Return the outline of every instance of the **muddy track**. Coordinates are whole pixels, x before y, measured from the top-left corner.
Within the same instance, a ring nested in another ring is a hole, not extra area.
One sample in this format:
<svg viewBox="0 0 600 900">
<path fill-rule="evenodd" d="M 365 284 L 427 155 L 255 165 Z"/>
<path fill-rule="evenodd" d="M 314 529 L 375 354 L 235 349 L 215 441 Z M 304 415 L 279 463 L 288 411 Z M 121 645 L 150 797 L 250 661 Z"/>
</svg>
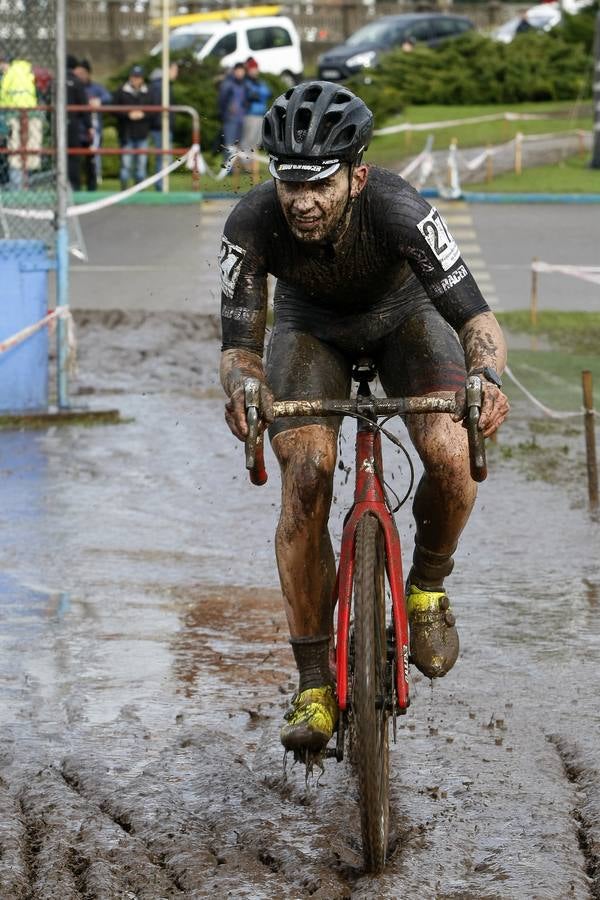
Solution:
<svg viewBox="0 0 600 900">
<path fill-rule="evenodd" d="M 362 873 L 355 785 L 349 767 L 331 762 L 307 781 L 302 767 L 285 766 L 277 733 L 295 681 L 272 549 L 280 486 L 269 455 L 270 482 L 259 492 L 246 483 L 240 448 L 226 433 L 216 372 L 218 341 L 211 317 L 112 312 L 79 315 L 80 374 L 75 388 L 82 403 L 120 408 L 125 423 L 115 427 L 1 435 L 0 654 L 3 700 L 0 710 L 0 900 L 193 900 L 228 897 L 244 900 L 396 900 L 401 896 L 444 900 L 599 900 L 600 756 L 595 688 L 600 660 L 598 526 L 587 518 L 577 482 L 538 483 L 497 453 L 461 546 L 449 588 L 458 616 L 462 654 L 451 675 L 432 686 L 417 674 L 412 679 L 412 704 L 391 754 L 392 845 L 388 867 L 378 879 Z M 338 540 L 349 490 L 340 472 L 331 530 Z M 504 442 L 528 427 L 518 408 Z M 404 545 L 412 544 L 410 515 L 398 516 Z M 582 451 L 575 437 L 566 436 L 574 456 Z"/>
</svg>

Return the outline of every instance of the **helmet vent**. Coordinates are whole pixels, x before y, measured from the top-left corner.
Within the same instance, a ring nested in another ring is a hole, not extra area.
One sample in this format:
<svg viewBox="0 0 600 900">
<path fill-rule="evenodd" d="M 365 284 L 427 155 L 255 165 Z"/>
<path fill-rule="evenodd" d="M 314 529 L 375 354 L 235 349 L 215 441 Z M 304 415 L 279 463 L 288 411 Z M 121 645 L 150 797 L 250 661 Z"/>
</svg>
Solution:
<svg viewBox="0 0 600 900">
<path fill-rule="evenodd" d="M 352 144 L 354 138 L 357 130 L 355 125 L 349 125 L 343 129 L 335 139 L 333 143 L 333 149 L 342 148 Z"/>
<path fill-rule="evenodd" d="M 334 102 L 338 104 L 346 104 L 350 102 L 353 98 L 353 96 L 346 92 L 338 92 L 334 98 Z"/>
<path fill-rule="evenodd" d="M 303 101 L 306 102 L 313 103 L 317 101 L 323 91 L 319 85 L 313 85 L 306 89 L 303 94 Z"/>
<path fill-rule="evenodd" d="M 311 110 L 302 106 L 296 115 L 294 125 L 294 135 L 296 140 L 301 142 L 305 137 L 310 125 L 312 117 Z"/>
</svg>

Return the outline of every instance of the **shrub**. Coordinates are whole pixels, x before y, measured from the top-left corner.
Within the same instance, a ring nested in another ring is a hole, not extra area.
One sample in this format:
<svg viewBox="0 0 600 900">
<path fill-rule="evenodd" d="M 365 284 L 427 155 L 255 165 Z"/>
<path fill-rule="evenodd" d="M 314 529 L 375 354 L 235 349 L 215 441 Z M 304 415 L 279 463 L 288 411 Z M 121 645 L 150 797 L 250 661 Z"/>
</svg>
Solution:
<svg viewBox="0 0 600 900">
<path fill-rule="evenodd" d="M 565 25 L 568 34 L 529 32 L 519 36 L 508 45 L 474 32 L 433 49 L 418 46 L 411 52 L 396 50 L 385 56 L 380 66 L 369 74 L 369 84 L 365 83 L 365 78 L 354 78 L 350 85 L 367 103 L 371 100 L 378 124 L 403 104 L 438 104 L 443 105 L 466 104 L 512 103 L 530 101 L 573 99 L 590 95 L 592 68 L 586 37 L 577 42 L 573 39 L 585 31 L 580 22 L 576 28 L 568 19 Z"/>
</svg>

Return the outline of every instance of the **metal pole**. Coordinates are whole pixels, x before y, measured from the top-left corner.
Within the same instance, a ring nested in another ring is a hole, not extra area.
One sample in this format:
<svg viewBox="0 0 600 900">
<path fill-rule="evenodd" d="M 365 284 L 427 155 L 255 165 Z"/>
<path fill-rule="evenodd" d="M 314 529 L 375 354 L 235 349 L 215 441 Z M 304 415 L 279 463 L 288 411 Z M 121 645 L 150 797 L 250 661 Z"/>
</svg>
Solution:
<svg viewBox="0 0 600 900">
<path fill-rule="evenodd" d="M 600 10 L 597 15 L 596 24 L 594 62 L 593 89 L 594 119 L 593 146 L 592 160 L 590 164 L 591 168 L 600 169 Z"/>
<path fill-rule="evenodd" d="M 584 416 L 586 447 L 586 457 L 588 480 L 588 490 L 590 505 L 593 509 L 597 509 L 599 504 L 598 479 L 595 434 L 595 414 L 593 404 L 593 396 L 592 373 L 588 370 L 583 370 L 582 374 L 583 400 L 585 412 Z"/>
<path fill-rule="evenodd" d="M 163 0 L 162 11 L 162 84 L 161 105 L 165 107 L 169 106 L 170 90 L 169 70 L 170 66 L 169 25 L 170 0 Z M 163 109 L 161 120 L 161 145 L 163 150 L 170 149 L 169 118 L 169 113 Z M 169 192 L 169 176 L 165 175 L 162 181 L 162 188 L 164 192 Z M 162 168 L 165 160 L 169 157 L 162 155 L 158 161 L 158 165 Z"/>
<path fill-rule="evenodd" d="M 67 115 L 66 62 L 66 0 L 56 0 L 56 64 L 55 99 L 56 183 L 56 208 L 55 215 L 57 268 L 56 273 L 56 306 L 67 306 L 69 302 L 68 283 L 69 268 L 68 249 L 67 204 Z M 57 406 L 62 409 L 69 407 L 67 361 L 68 353 L 67 330 L 67 321 L 59 317 L 57 324 Z"/>
</svg>

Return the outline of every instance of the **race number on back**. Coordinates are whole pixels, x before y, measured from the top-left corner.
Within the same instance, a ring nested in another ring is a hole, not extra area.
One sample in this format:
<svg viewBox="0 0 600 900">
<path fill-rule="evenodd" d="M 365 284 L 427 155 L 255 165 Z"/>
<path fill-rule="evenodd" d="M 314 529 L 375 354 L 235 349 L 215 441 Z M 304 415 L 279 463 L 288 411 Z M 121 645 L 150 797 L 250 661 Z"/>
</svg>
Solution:
<svg viewBox="0 0 600 900">
<path fill-rule="evenodd" d="M 417 226 L 440 263 L 445 272 L 459 259 L 460 251 L 437 209 L 432 208 L 428 216 L 419 222 Z"/>
</svg>

